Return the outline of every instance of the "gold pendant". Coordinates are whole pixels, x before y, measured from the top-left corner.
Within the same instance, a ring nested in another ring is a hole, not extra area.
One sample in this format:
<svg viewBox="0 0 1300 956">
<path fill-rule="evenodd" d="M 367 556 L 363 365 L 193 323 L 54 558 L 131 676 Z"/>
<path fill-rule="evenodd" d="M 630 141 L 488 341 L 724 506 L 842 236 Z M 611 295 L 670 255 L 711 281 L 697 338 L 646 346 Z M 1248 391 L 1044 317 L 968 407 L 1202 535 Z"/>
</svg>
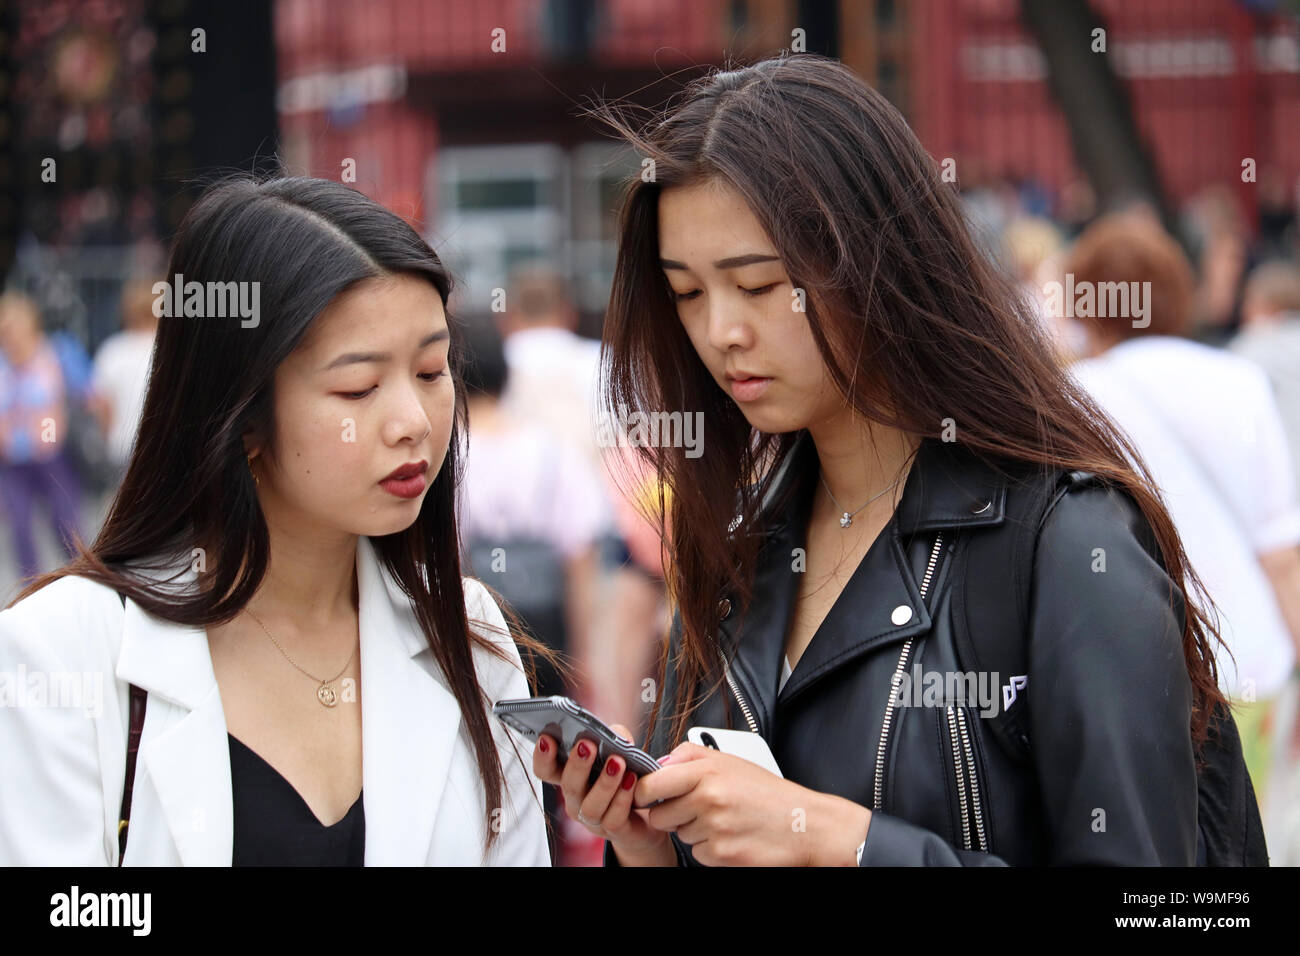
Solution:
<svg viewBox="0 0 1300 956">
<path fill-rule="evenodd" d="M 337 703 L 337 695 L 333 687 L 327 683 L 322 683 L 318 689 L 317 694 L 319 700 L 321 704 L 327 707 L 334 707 Z"/>
</svg>

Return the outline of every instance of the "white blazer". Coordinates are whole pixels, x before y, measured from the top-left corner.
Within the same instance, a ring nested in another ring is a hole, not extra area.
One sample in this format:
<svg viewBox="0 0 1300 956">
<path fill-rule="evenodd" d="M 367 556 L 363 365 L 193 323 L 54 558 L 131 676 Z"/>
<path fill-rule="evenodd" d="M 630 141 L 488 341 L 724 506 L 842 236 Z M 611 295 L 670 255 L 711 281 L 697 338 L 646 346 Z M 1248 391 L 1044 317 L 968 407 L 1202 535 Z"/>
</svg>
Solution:
<svg viewBox="0 0 1300 956">
<path fill-rule="evenodd" d="M 227 727 L 204 628 L 175 625 L 150 615 L 103 584 L 72 576 L 59 579 L 0 615 L 0 865 L 117 865 L 118 821 L 125 772 L 130 682 L 149 692 L 137 764 L 125 865 L 230 865 L 232 860 L 232 790 Z M 358 547 L 365 865 L 550 865 L 540 784 L 531 771 L 532 746 L 489 714 L 505 778 L 504 808 L 487 818 L 482 783 L 459 706 L 420 631 L 410 601 L 381 566 L 368 538 L 360 537 Z M 514 642 L 473 622 L 505 627 L 502 614 L 481 583 L 466 577 L 462 582 L 472 628 L 506 648 L 513 665 L 475 648 L 477 675 L 490 700 L 529 696 Z M 488 825 L 498 828 L 496 844 L 485 860 L 483 850 Z"/>
</svg>

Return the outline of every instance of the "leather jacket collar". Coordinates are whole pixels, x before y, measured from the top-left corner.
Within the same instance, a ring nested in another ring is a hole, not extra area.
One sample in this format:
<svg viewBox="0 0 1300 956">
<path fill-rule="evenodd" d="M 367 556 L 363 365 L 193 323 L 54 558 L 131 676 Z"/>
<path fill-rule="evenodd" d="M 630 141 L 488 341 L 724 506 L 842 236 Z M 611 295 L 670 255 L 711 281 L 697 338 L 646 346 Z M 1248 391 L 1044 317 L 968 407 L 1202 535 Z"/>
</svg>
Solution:
<svg viewBox="0 0 1300 956">
<path fill-rule="evenodd" d="M 871 651 L 930 631 L 932 618 L 919 590 L 927 560 L 908 560 L 907 540 L 917 533 L 995 525 L 1004 521 L 1008 479 L 956 444 L 925 437 L 921 443 L 897 509 L 850 578 L 777 697 L 785 640 L 797 597 L 800 563 L 813 496 L 819 486 L 815 448 L 806 432 L 801 435 L 764 497 L 764 508 L 783 501 L 779 513 L 766 513 L 760 533 L 766 536 L 759 559 L 748 614 L 726 610 L 720 629 L 719 640 L 731 663 L 731 673 L 750 702 L 761 734 L 769 734 L 775 707 L 794 698 L 837 669 Z M 928 534 L 924 554 L 928 557 L 934 536 Z M 731 608 L 731 599 L 724 599 L 723 610 Z"/>
</svg>

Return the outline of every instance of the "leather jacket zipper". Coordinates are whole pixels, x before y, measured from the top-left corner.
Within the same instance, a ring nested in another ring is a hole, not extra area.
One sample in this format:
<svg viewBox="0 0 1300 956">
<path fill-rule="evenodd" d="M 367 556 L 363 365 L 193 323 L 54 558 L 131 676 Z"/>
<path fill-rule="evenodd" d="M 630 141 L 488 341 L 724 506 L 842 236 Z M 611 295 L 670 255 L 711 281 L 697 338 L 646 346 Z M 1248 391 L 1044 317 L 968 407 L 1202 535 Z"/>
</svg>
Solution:
<svg viewBox="0 0 1300 956">
<path fill-rule="evenodd" d="M 958 734 L 957 720 L 955 715 L 956 707 L 949 705 L 946 709 L 947 724 L 956 780 L 962 836 L 962 847 L 967 850 L 971 850 L 970 829 L 970 814 L 966 784 L 965 764 L 962 757 Z"/>
<path fill-rule="evenodd" d="M 872 809 L 878 811 L 882 808 L 884 769 L 889 737 L 893 721 L 893 714 L 897 701 L 898 690 L 901 686 L 907 667 L 914 639 L 909 637 L 903 645 L 895 671 L 891 679 L 891 687 L 882 724 L 881 736 L 878 745 Z M 943 540 L 943 533 L 938 531 L 919 590 L 923 602 L 929 587 Z"/>
<path fill-rule="evenodd" d="M 723 663 L 726 679 L 737 701 L 749 727 L 750 731 L 756 734 L 759 733 L 758 728 L 747 703 L 741 694 L 735 681 L 731 674 L 725 654 L 718 648 Z"/>
<path fill-rule="evenodd" d="M 946 714 L 958 793 L 963 849 L 989 852 L 982 810 L 977 768 L 966 718 L 966 707 L 949 705 Z M 971 824 L 975 829 L 976 845 L 971 842 Z M 969 796 L 966 788 L 969 780 Z"/>
<path fill-rule="evenodd" d="M 955 707 L 956 719 L 960 735 L 961 745 L 965 758 L 970 788 L 972 816 L 975 826 L 978 848 L 982 852 L 989 852 L 985 831 L 976 763 L 967 725 L 965 707 Z"/>
</svg>

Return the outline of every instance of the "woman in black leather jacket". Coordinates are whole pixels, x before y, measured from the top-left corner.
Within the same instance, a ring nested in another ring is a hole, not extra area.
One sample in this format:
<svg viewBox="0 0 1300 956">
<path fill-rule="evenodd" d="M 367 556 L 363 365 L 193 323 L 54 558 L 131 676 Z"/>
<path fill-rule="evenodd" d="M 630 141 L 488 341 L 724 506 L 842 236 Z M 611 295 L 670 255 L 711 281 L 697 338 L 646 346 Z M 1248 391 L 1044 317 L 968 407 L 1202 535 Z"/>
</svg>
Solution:
<svg viewBox="0 0 1300 956">
<path fill-rule="evenodd" d="M 801 865 L 1192 864 L 1198 860 L 1197 753 L 1206 738 L 1207 715 L 1223 701 L 1216 684 L 1209 604 L 1137 452 L 1059 367 L 1032 310 L 972 245 L 955 190 L 894 108 L 844 66 L 816 56 L 786 56 L 701 80 L 678 108 L 643 132 L 605 112 L 647 161 L 627 194 L 612 298 L 606 321 L 607 401 L 667 488 L 664 516 L 674 620 L 663 660 L 647 749 L 666 756 L 662 770 L 636 780 L 615 757 L 588 789 L 593 753 L 580 745 L 560 769 L 552 739 L 540 737 L 533 762 L 540 779 L 561 787 L 568 814 L 607 839 L 607 865 L 748 864 Z M 966 641 L 1010 632 L 1028 661 L 1026 674 L 968 673 L 960 626 L 990 580 L 1012 581 L 1005 599 Z M 766 740 L 782 772 L 684 741 L 689 726 L 750 730 Z M 1018 761 L 994 739 L 990 716 L 1021 697 L 1030 758 Z M 1022 565 L 1010 544 L 1036 512 L 1033 488 L 1061 491 L 1030 537 L 1033 558 Z M 702 455 L 674 440 L 681 415 L 695 415 Z"/>
</svg>

